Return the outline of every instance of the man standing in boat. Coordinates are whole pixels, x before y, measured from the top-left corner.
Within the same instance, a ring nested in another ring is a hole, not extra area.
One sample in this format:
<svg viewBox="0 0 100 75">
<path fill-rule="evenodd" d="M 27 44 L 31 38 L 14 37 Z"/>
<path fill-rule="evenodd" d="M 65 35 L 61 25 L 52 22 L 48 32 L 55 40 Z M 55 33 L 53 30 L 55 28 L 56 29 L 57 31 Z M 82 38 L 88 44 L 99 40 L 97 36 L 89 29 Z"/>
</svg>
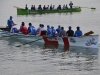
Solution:
<svg viewBox="0 0 100 75">
<path fill-rule="evenodd" d="M 73 5 L 72 1 L 71 0 L 69 4 L 70 8 L 71 10 Z"/>
<path fill-rule="evenodd" d="M 12 25 L 16 25 L 15 24 L 12 19 L 13 17 L 11 15 L 10 17 L 7 21 L 7 28 L 8 26 L 10 32 Z"/>
</svg>

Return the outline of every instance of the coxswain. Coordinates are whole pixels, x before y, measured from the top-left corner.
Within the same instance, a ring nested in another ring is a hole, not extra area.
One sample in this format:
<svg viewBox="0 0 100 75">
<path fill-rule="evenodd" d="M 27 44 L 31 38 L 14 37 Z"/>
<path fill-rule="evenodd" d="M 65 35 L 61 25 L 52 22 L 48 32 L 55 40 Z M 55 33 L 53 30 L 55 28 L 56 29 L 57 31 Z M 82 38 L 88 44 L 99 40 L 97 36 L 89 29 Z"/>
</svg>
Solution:
<svg viewBox="0 0 100 75">
<path fill-rule="evenodd" d="M 10 32 L 12 25 L 16 25 L 15 24 L 12 19 L 13 17 L 11 15 L 10 17 L 7 21 L 7 29 L 8 27 Z"/>
</svg>

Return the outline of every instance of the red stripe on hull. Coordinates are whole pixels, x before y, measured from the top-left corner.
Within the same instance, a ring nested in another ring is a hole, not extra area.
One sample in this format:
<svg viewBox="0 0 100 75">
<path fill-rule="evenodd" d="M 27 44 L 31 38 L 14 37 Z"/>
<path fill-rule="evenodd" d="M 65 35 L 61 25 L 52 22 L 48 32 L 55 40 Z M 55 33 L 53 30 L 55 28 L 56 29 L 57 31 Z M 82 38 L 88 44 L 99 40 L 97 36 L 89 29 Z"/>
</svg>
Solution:
<svg viewBox="0 0 100 75">
<path fill-rule="evenodd" d="M 47 38 L 49 37 L 43 37 L 45 43 L 48 44 L 53 44 L 58 45 L 58 41 L 56 40 L 52 40 Z"/>
<path fill-rule="evenodd" d="M 69 46 L 69 42 L 67 37 L 63 37 L 62 40 L 63 38 L 64 46 L 68 46 L 67 47 Z"/>
</svg>

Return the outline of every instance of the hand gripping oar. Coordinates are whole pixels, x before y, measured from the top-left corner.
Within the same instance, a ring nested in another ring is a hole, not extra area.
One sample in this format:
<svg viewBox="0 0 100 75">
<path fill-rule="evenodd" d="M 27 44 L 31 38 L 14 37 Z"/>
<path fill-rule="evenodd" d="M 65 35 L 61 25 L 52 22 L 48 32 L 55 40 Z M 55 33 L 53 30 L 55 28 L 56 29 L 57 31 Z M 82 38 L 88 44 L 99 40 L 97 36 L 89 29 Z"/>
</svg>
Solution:
<svg viewBox="0 0 100 75">
<path fill-rule="evenodd" d="M 41 39 L 37 39 L 33 41 L 29 42 L 27 42 L 23 44 L 17 46 L 15 47 L 19 47 L 23 45 L 24 45 L 35 42 L 44 38 L 39 38 Z"/>
</svg>

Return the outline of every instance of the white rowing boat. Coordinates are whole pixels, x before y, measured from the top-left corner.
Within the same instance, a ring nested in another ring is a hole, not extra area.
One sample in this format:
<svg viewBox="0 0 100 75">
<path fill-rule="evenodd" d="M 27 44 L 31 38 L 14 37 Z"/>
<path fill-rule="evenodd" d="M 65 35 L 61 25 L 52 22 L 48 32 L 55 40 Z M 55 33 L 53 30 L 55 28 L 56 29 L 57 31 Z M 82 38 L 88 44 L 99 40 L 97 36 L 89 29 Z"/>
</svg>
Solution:
<svg viewBox="0 0 100 75">
<path fill-rule="evenodd" d="M 100 36 L 96 35 L 92 35 L 79 37 L 66 37 L 68 36 L 64 37 L 59 37 L 51 38 L 46 36 L 42 36 L 36 35 L 37 36 L 33 35 L 26 35 L 19 33 L 14 33 L 4 32 L 0 32 L 0 34 L 1 38 L 6 37 L 10 37 L 11 38 L 23 40 L 30 41 L 36 41 L 34 42 L 38 41 L 36 42 L 41 42 L 49 44 L 57 44 L 67 46 L 77 46 L 81 47 L 94 48 L 98 48 L 98 37 Z"/>
</svg>

